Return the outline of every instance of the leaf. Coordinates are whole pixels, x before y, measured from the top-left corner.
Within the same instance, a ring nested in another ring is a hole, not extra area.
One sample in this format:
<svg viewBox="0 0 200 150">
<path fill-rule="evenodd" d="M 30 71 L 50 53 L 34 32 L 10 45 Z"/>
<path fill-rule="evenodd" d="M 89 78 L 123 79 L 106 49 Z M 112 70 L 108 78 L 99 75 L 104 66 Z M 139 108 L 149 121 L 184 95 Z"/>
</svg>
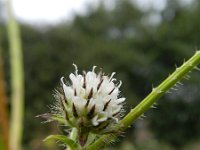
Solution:
<svg viewBox="0 0 200 150">
<path fill-rule="evenodd" d="M 52 120 L 57 121 L 62 124 L 68 125 L 69 123 L 65 120 L 67 119 L 62 118 L 64 117 L 54 115 L 54 116 L 51 117 L 51 119 L 54 119 Z"/>
<path fill-rule="evenodd" d="M 54 115 L 56 114 L 53 115 L 49 113 L 45 113 L 45 114 L 38 115 L 35 117 L 39 117 L 43 119 L 47 120 L 47 122 L 56 121 L 60 123 L 60 124 L 69 125 L 69 124 L 66 119 L 65 119 L 60 115 Z"/>
<path fill-rule="evenodd" d="M 51 135 L 49 136 L 43 140 L 45 142 L 51 140 L 57 140 L 62 142 L 71 148 L 71 150 L 77 150 L 78 148 L 78 144 L 77 146 L 76 142 L 69 138 L 63 135 Z"/>
</svg>

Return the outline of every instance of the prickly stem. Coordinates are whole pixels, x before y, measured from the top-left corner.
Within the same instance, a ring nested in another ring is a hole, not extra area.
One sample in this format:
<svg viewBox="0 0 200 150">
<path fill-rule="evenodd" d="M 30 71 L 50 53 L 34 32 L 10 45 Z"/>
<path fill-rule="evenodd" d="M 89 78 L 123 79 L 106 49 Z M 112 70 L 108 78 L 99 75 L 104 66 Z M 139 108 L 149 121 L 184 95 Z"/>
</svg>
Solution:
<svg viewBox="0 0 200 150">
<path fill-rule="evenodd" d="M 145 112 L 162 96 L 177 83 L 180 83 L 180 80 L 183 78 L 189 79 L 188 78 L 187 74 L 192 70 L 194 69 L 199 70 L 195 67 L 199 64 L 200 64 L 200 51 L 198 51 L 186 62 L 184 61 L 183 65 L 177 69 L 176 68 L 175 72 L 170 75 L 156 88 L 152 90 L 152 92 L 140 103 L 133 109 L 119 122 L 119 127 L 118 125 L 117 130 L 121 130 L 122 131 L 126 129 L 137 119 Z M 114 137 L 110 135 L 104 135 L 97 140 L 91 145 L 88 147 L 84 149 L 87 150 L 95 150 L 96 148 L 101 149 L 108 143 L 103 141 L 106 139 L 112 140 L 116 138 L 114 135 Z M 163 91 L 161 92 L 156 92 L 158 91 Z"/>
</svg>

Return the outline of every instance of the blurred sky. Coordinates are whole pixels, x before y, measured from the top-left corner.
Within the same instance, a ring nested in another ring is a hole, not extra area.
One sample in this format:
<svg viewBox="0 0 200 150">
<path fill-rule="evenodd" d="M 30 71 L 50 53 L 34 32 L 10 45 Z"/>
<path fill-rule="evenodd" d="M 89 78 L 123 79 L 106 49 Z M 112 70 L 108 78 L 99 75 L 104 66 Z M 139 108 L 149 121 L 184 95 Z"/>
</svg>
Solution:
<svg viewBox="0 0 200 150">
<path fill-rule="evenodd" d="M 21 21 L 30 22 L 35 22 L 54 23 L 59 22 L 63 20 L 68 20 L 72 19 L 73 14 L 76 13 L 86 13 L 86 6 L 87 4 L 91 4 L 94 8 L 96 6 L 99 0 L 12 0 L 13 4 L 13 8 L 16 15 Z"/>
<path fill-rule="evenodd" d="M 13 3 L 13 7 L 15 14 L 20 21 L 28 23 L 48 23 L 55 24 L 64 21 L 68 21 L 73 19 L 74 14 L 78 13 L 79 14 L 86 14 L 88 9 L 88 7 L 93 8 L 97 7 L 100 2 L 103 2 L 107 7 L 112 9 L 115 0 L 11 0 Z M 149 9 L 154 9 L 157 11 L 161 11 L 165 8 L 166 4 L 166 0 L 132 0 L 136 5 L 144 11 L 146 11 Z M 193 0 L 179 0 L 185 3 L 191 2 Z"/>
</svg>

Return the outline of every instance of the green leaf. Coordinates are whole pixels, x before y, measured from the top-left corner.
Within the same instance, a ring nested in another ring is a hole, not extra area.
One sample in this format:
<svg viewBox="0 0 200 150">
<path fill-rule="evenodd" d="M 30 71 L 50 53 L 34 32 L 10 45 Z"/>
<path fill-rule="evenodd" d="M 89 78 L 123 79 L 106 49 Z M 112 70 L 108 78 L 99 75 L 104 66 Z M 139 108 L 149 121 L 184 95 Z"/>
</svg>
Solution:
<svg viewBox="0 0 200 150">
<path fill-rule="evenodd" d="M 78 144 L 77 146 L 76 142 L 69 138 L 63 135 L 51 135 L 49 136 L 43 140 L 45 142 L 51 140 L 57 140 L 62 142 L 71 148 L 71 150 L 77 150 L 78 148 Z"/>
<path fill-rule="evenodd" d="M 66 121 L 67 120 L 60 116 L 52 116 L 51 119 L 54 119 L 52 120 L 57 121 L 62 124 L 68 125 L 69 123 Z"/>
</svg>

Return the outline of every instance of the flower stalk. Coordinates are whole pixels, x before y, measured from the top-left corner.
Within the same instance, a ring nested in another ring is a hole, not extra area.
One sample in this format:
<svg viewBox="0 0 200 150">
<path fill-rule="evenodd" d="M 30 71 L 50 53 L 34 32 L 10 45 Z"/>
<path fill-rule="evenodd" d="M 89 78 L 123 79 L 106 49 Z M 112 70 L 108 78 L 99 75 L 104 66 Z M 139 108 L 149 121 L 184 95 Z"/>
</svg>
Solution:
<svg viewBox="0 0 200 150">
<path fill-rule="evenodd" d="M 182 66 L 178 68 L 177 67 L 174 73 L 173 73 L 167 78 L 157 87 L 152 89 L 152 92 L 140 103 L 125 116 L 119 123 L 118 130 L 124 131 L 126 129 L 137 119 L 147 111 L 155 102 L 169 90 L 177 83 L 187 75 L 189 71 L 190 71 L 196 68 L 197 68 L 198 71 L 197 65 L 200 63 L 200 51 L 198 51 L 186 62 L 184 62 Z M 104 142 L 107 140 L 111 141 L 115 139 L 116 137 L 117 136 L 109 135 L 105 135 L 101 137 L 92 144 L 86 148 L 84 149 L 87 150 L 94 150 L 101 149 L 107 145 L 105 144 L 109 144 L 109 142 Z"/>
<path fill-rule="evenodd" d="M 7 28 L 9 44 L 10 53 L 10 57 L 11 77 L 11 88 L 12 92 L 11 99 L 11 119 L 10 124 L 9 149 L 12 150 L 22 150 L 21 145 L 23 128 L 23 124 L 24 106 L 24 73 L 23 64 L 22 43 L 21 41 L 19 27 L 12 10 L 11 0 L 6 0 L 7 13 L 8 17 Z"/>
</svg>

